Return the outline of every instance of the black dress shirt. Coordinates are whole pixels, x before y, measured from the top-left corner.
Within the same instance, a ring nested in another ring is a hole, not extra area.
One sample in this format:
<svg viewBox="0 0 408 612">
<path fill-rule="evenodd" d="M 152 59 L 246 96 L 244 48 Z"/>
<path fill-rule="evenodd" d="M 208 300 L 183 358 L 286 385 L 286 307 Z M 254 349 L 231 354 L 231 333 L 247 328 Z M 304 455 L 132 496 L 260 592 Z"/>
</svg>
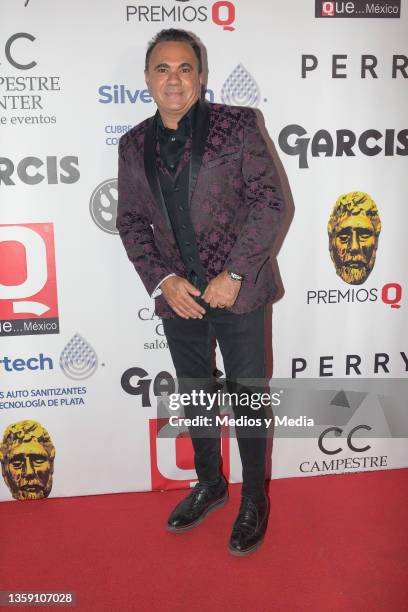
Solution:
<svg viewBox="0 0 408 612">
<path fill-rule="evenodd" d="M 183 153 L 187 139 L 191 133 L 192 119 L 193 114 L 198 103 L 198 100 L 181 119 L 178 123 L 177 129 L 173 129 L 165 127 L 159 113 L 157 118 L 158 130 L 158 138 L 160 149 L 160 154 L 162 159 L 170 173 L 174 176 L 177 170 L 177 167 Z"/>
</svg>

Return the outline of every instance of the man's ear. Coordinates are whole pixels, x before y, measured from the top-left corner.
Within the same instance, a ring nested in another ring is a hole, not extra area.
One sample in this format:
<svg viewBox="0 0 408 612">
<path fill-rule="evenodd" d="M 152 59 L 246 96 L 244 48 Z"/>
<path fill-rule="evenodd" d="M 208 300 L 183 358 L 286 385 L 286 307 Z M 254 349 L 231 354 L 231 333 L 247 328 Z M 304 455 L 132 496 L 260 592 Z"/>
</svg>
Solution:
<svg viewBox="0 0 408 612">
<path fill-rule="evenodd" d="M 148 71 L 145 71 L 144 74 L 145 78 L 145 82 L 147 86 L 148 90 L 149 88 L 149 83 L 150 81 Z"/>
</svg>

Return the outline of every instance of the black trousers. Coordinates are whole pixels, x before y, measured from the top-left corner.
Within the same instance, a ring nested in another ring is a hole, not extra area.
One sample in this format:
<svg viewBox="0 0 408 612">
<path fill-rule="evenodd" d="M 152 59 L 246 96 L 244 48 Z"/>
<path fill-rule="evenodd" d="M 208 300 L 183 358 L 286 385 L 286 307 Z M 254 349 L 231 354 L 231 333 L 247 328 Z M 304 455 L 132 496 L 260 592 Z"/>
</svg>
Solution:
<svg viewBox="0 0 408 612">
<path fill-rule="evenodd" d="M 206 313 L 202 319 L 184 319 L 180 317 L 163 320 L 164 329 L 179 383 L 184 384 L 183 392 L 186 390 L 185 381 L 189 381 L 190 388 L 206 386 L 207 390 L 213 385 L 213 338 L 217 339 L 223 359 L 228 389 L 231 392 L 237 391 L 248 396 L 248 391 L 267 392 L 265 385 L 266 370 L 265 355 L 265 308 L 263 307 L 249 313 L 241 314 L 234 314 L 227 310 L 219 308 L 212 308 L 200 300 L 201 304 L 206 308 Z M 237 427 L 236 432 L 242 465 L 242 475 L 243 481 L 242 494 L 257 499 L 263 498 L 265 482 L 265 467 L 266 433 L 264 427 Z M 219 479 L 221 460 L 219 437 L 215 436 L 212 428 L 212 435 L 208 437 L 197 436 L 191 427 L 190 432 L 194 450 L 195 468 L 200 482 L 213 483 Z M 243 406 L 239 403 L 233 407 L 235 417 L 243 416 L 256 417 L 263 420 L 265 416 L 265 409 L 261 406 L 255 412 L 251 407 Z M 212 381 L 206 385 L 204 381 Z"/>
</svg>

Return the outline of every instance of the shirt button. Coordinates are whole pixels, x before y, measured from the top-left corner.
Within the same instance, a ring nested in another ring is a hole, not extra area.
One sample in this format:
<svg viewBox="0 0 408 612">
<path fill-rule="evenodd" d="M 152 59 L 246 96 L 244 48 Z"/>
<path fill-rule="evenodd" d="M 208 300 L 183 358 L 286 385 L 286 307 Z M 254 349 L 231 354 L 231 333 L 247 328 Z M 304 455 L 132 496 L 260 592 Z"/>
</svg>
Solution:
<svg viewBox="0 0 408 612">
<path fill-rule="evenodd" d="M 190 247 L 191 245 L 191 243 L 189 242 L 187 242 L 185 243 L 187 247 Z"/>
<path fill-rule="evenodd" d="M 182 224 L 184 225 L 181 225 L 181 229 L 185 230 L 186 229 L 186 225 Z"/>
<path fill-rule="evenodd" d="M 174 142 L 176 141 L 174 140 L 176 140 L 174 136 L 172 138 L 171 136 L 171 141 Z"/>
<path fill-rule="evenodd" d="M 183 211 L 184 210 L 184 206 L 180 205 L 178 206 L 180 207 L 178 207 L 180 211 Z"/>
<path fill-rule="evenodd" d="M 193 261 L 193 257 L 190 256 L 188 259 L 191 263 Z"/>
</svg>

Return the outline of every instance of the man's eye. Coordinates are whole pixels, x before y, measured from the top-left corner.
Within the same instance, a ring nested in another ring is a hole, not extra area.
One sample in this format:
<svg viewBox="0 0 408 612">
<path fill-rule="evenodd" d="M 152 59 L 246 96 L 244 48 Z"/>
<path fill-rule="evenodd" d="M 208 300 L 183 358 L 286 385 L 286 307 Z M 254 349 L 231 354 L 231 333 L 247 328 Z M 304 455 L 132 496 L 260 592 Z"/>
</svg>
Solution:
<svg viewBox="0 0 408 612">
<path fill-rule="evenodd" d="M 181 71 L 184 73 L 188 73 L 192 70 L 190 68 L 186 67 L 184 69 L 183 67 Z"/>
<path fill-rule="evenodd" d="M 11 461 L 12 466 L 17 469 L 21 468 L 23 464 L 24 463 L 20 460 L 14 460 L 16 461 Z"/>
<path fill-rule="evenodd" d="M 37 458 L 39 459 L 35 459 L 33 463 L 38 466 L 43 465 L 41 464 L 45 463 L 46 459 L 42 458 Z"/>
<path fill-rule="evenodd" d="M 161 73 L 165 73 L 166 72 L 166 68 L 162 67 L 163 68 L 159 68 L 158 67 L 157 72 Z"/>
</svg>

